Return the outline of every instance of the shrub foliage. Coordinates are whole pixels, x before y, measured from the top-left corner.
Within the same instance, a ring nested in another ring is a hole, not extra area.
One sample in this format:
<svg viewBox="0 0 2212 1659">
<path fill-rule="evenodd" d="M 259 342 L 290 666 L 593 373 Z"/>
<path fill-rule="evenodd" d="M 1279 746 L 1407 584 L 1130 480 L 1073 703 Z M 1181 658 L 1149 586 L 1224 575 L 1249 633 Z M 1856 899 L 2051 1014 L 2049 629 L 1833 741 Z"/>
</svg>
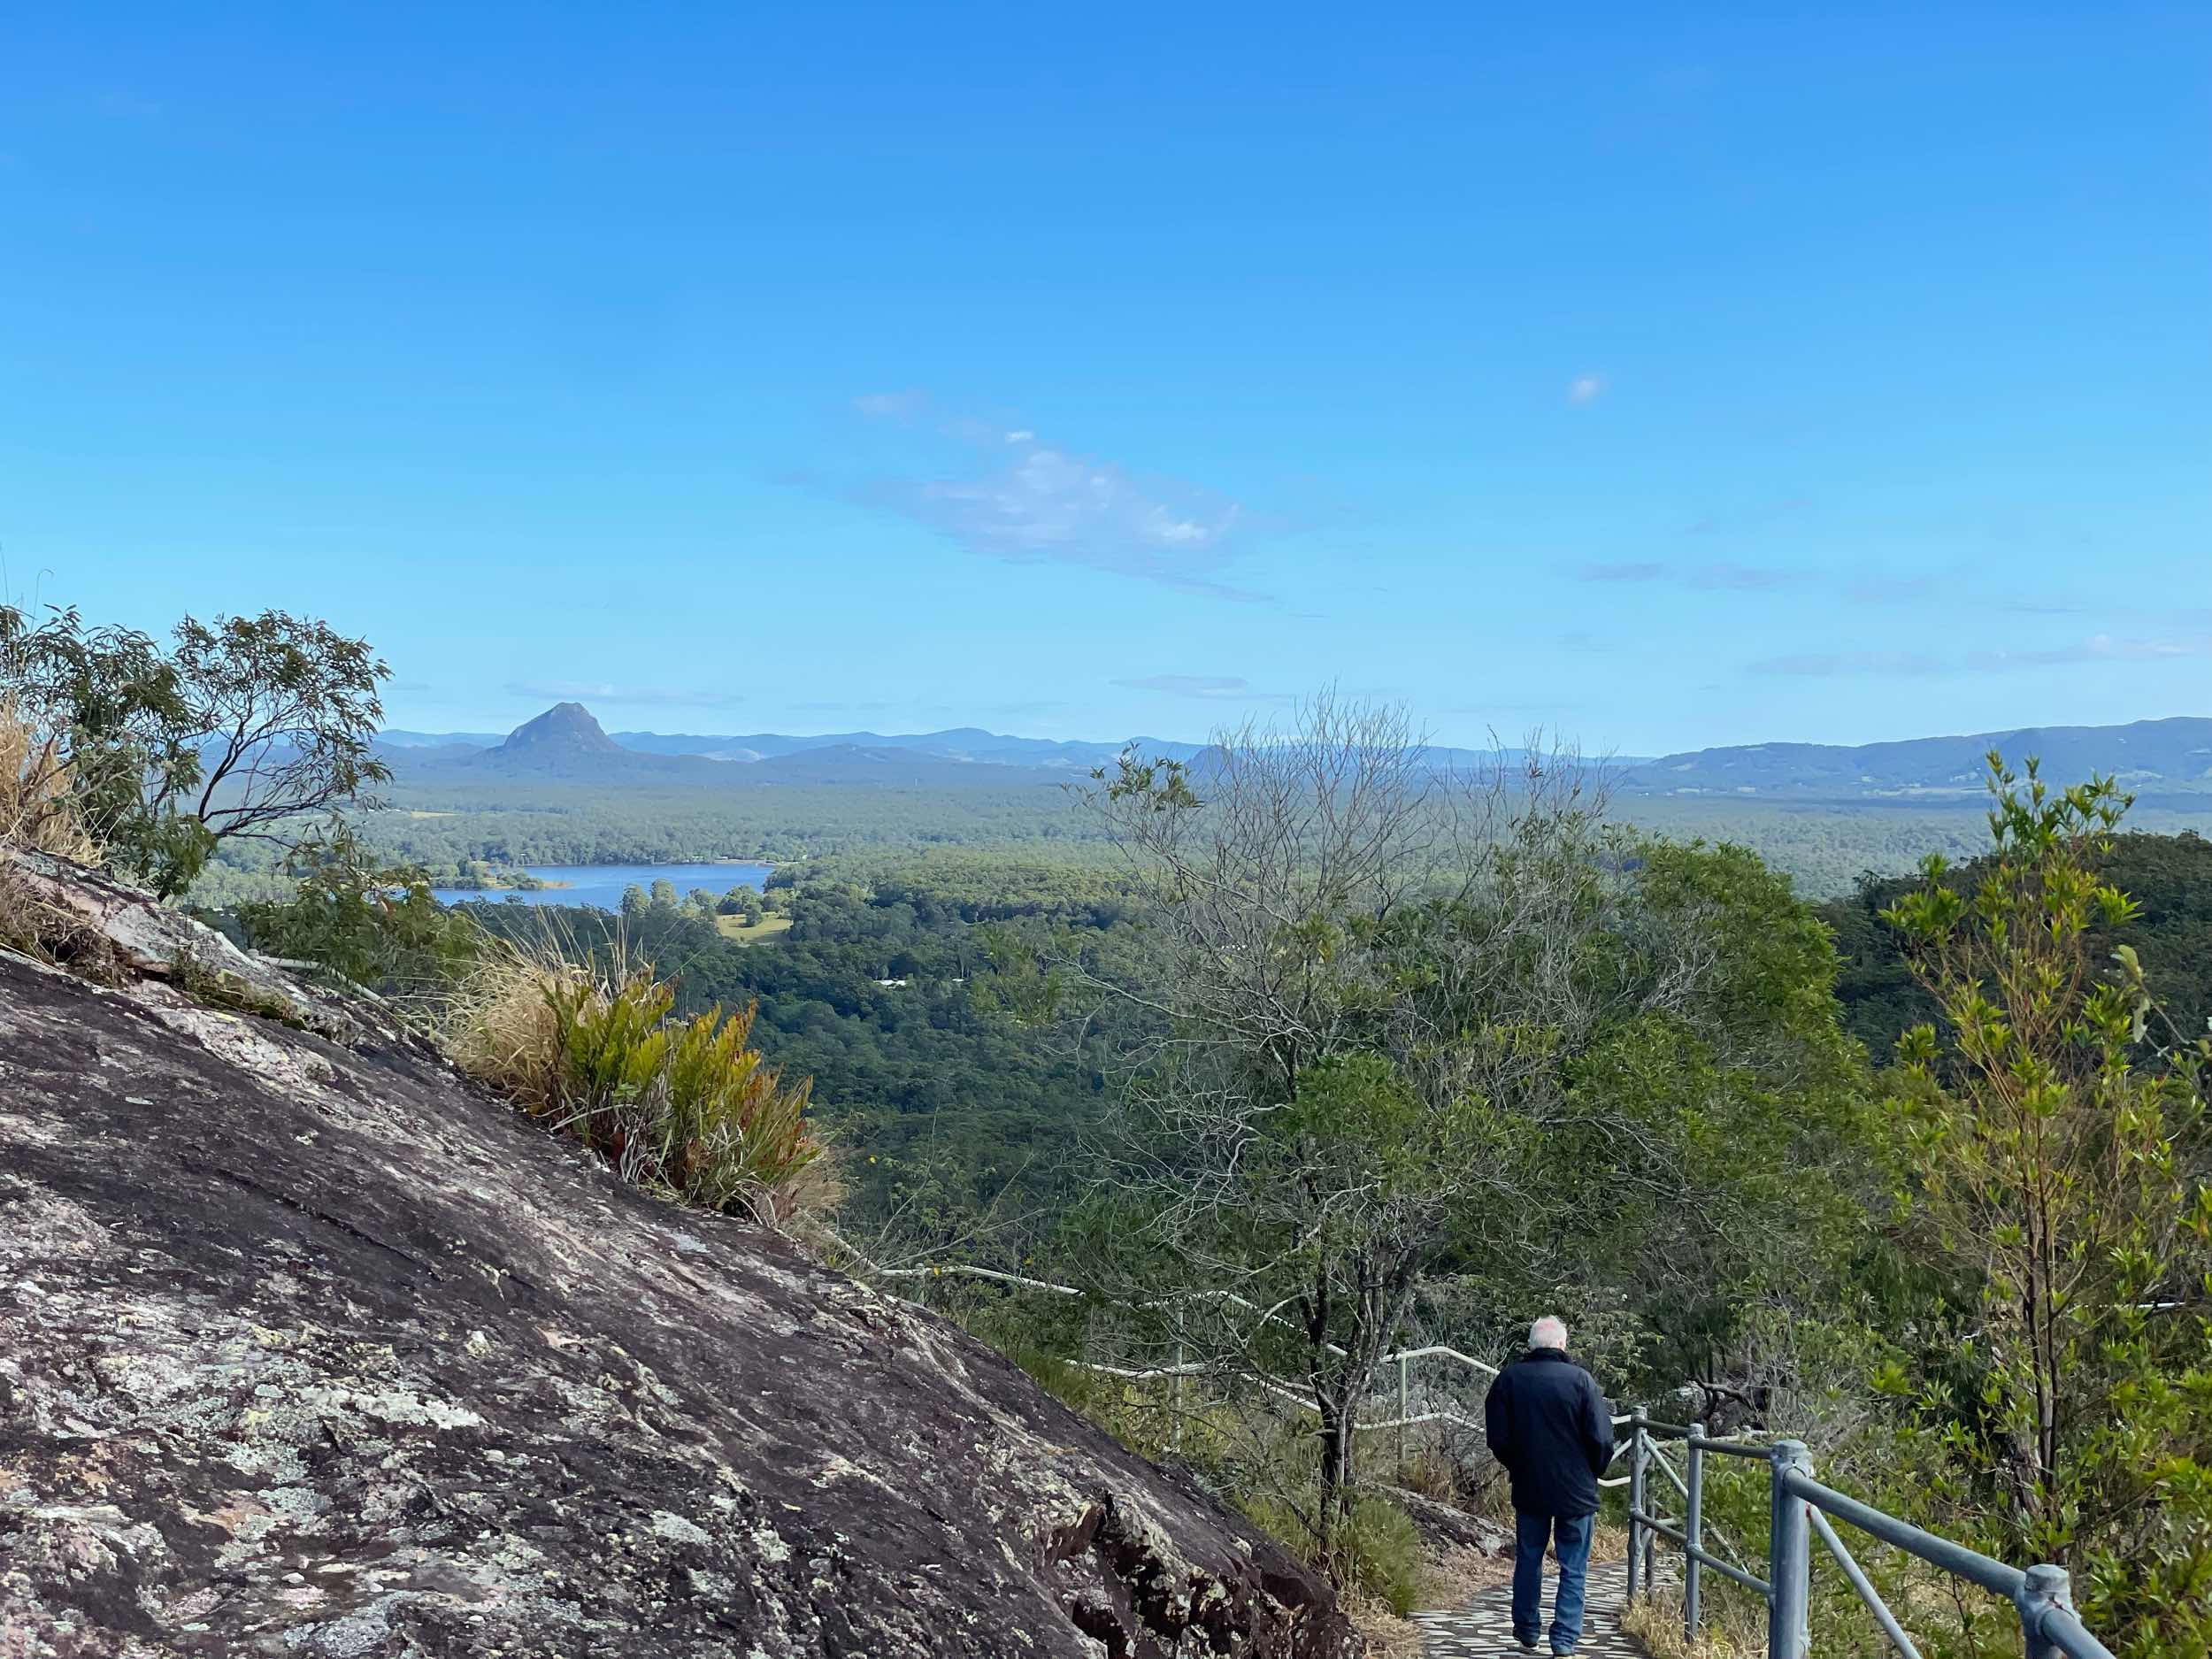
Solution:
<svg viewBox="0 0 2212 1659">
<path fill-rule="evenodd" d="M 625 1179 L 707 1209 L 780 1221 L 797 1209 L 822 1148 L 808 1121 L 810 1081 L 789 1083 L 748 1043 L 756 1010 L 714 1007 L 685 1020 L 671 1017 L 677 992 L 672 982 L 620 963 L 608 972 L 538 958 L 511 948 L 495 952 L 458 1001 L 450 1045 L 465 1067 L 604 1157 Z"/>
<path fill-rule="evenodd" d="M 1909 1239 L 1925 1262 L 1952 1279 L 1963 1327 L 1914 1373 L 1893 1365 L 1879 1383 L 1906 1402 L 1916 1484 L 1902 1498 L 1936 1529 L 2016 1562 L 2054 1561 L 2070 1568 L 2085 1616 L 2123 1655 L 2202 1653 L 2212 1638 L 2212 1186 L 2206 1185 L 2204 1079 L 2212 1044 L 2166 1019 L 2131 946 L 2119 945 L 2102 972 L 2087 941 L 2134 920 L 2137 904 L 2097 872 L 2128 802 L 2108 778 L 2062 790 L 2009 772 L 1991 756 L 1993 853 L 1970 890 L 1952 886 L 1941 860 L 1930 860 L 1924 886 L 1884 913 L 1907 941 L 1912 971 L 1942 1018 L 1904 1033 L 1895 1073 L 1907 1162 Z"/>
</svg>

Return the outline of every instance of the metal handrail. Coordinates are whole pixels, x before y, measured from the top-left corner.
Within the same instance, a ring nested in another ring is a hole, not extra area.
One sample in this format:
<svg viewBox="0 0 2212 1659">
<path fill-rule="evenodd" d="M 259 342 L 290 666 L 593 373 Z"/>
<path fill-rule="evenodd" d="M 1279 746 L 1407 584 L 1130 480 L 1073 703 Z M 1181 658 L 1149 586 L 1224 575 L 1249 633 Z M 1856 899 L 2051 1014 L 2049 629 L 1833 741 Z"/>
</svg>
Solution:
<svg viewBox="0 0 2212 1659">
<path fill-rule="evenodd" d="M 2061 1585 L 2039 1600 L 2030 1599 L 2031 1612 L 2024 1612 L 2023 1623 L 2031 1640 L 2039 1636 L 2051 1647 L 2075 1659 L 2114 1659 L 2109 1649 L 2084 1625 L 2068 1600 L 2059 1599 L 2065 1586 Z M 2033 1571 L 2030 1574 L 2031 1583 L 2024 1593 L 2035 1590 Z"/>
<path fill-rule="evenodd" d="M 1686 1501 L 1686 1525 L 1701 1511 L 1701 1494 L 1694 1494 L 1691 1482 L 1676 1471 L 1672 1465 L 1655 1451 L 1650 1455 L 1650 1463 L 1663 1471 Z M 1737 1566 L 1742 1566 L 1733 1544 L 1716 1525 L 1711 1525 L 1711 1531 L 1714 1536 L 1732 1556 L 1737 1556 Z M 1694 1468 L 1693 1476 L 1699 1472 Z"/>
<path fill-rule="evenodd" d="M 2040 1563 L 2024 1571 L 1905 1522 L 1824 1486 L 1795 1469 L 1778 1468 L 1778 1482 L 1784 1491 L 1807 1503 L 1809 1517 L 1824 1510 L 1941 1570 L 1974 1583 L 2012 1601 L 2021 1619 L 2028 1652 L 2032 1659 L 2063 1654 L 2073 1659 L 2115 1659 L 2108 1648 L 2082 1624 L 2071 1604 L 2070 1574 L 2056 1565 Z"/>
<path fill-rule="evenodd" d="M 1686 1443 L 1700 1452 L 1713 1452 L 1745 1457 L 1763 1462 L 1769 1461 L 1770 1451 L 1769 1445 L 1738 1441 L 1715 1440 L 1700 1434 L 1686 1438 Z"/>
<path fill-rule="evenodd" d="M 1683 1550 L 1685 1632 L 1694 1641 L 1701 1619 L 1699 1576 L 1708 1567 L 1758 1594 L 1768 1603 L 1768 1659 L 1807 1659 L 1809 1645 L 1810 1542 L 1816 1536 L 1901 1659 L 1921 1659 L 1912 1639 L 1839 1536 L 1831 1516 L 1943 1571 L 2008 1600 L 2021 1622 L 2026 1659 L 2114 1659 L 2108 1648 L 2083 1625 L 2071 1603 L 2069 1575 L 2059 1566 L 2042 1564 L 2022 1571 L 1898 1518 L 1816 1481 L 1803 1442 L 1786 1439 L 1765 1447 L 1710 1439 L 1701 1425 L 1655 1424 L 1640 1410 L 1632 1413 L 1627 1594 L 1650 1594 L 1654 1540 L 1663 1538 Z M 1706 1452 L 1761 1459 L 1770 1466 L 1770 1535 L 1766 1580 L 1721 1561 L 1701 1548 L 1702 1457 Z M 1652 1512 L 1646 1497 L 1647 1472 L 1655 1463 L 1682 1492 L 1686 1508 L 1680 1528 Z M 1682 1440 L 1691 1453 L 1686 1480 L 1654 1448 L 1661 1439 Z"/>
<path fill-rule="evenodd" d="M 1853 1587 L 1902 1659 L 1921 1659 L 1916 1647 L 1837 1534 L 1823 1511 L 1814 1507 L 1808 1515 L 1815 1531 Z"/>
<path fill-rule="evenodd" d="M 1920 1659 L 1915 1646 L 1826 1517 L 1832 1516 L 1922 1561 L 2010 1601 L 2021 1621 L 2027 1659 L 2115 1659 L 2108 1648 L 2084 1626 L 2071 1606 L 2069 1575 L 2055 1564 L 2016 1570 L 1816 1482 L 1803 1443 L 1788 1440 L 1763 1444 L 1711 1438 L 1702 1424 L 1676 1425 L 1648 1419 L 1640 1409 L 1610 1420 L 1631 1427 L 1631 1473 L 1597 1481 L 1601 1487 L 1629 1487 L 1628 1594 L 1649 1594 L 1653 1540 L 1663 1537 L 1683 1549 L 1686 1560 L 1684 1608 L 1686 1631 L 1694 1639 L 1701 1617 L 1699 1574 L 1706 1567 L 1761 1595 L 1769 1606 L 1769 1659 L 1807 1659 L 1810 1540 L 1816 1536 L 1902 1659 Z M 1770 1466 L 1769 1578 L 1763 1579 L 1702 1548 L 1702 1456 L 1708 1453 L 1760 1461 Z M 1410 1410 L 1409 1367 L 1413 1360 L 1439 1356 L 1494 1378 L 1500 1368 L 1441 1344 L 1382 1355 L 1379 1363 L 1399 1367 L 1399 1415 L 1393 1418 L 1352 1423 L 1356 1433 L 1441 1420 L 1473 1429 L 1482 1426 L 1448 1409 Z M 867 1264 L 883 1278 L 924 1278 L 956 1274 L 1072 1297 L 1087 1294 L 1079 1288 L 962 1263 L 886 1269 Z M 1679 1529 L 1646 1509 L 1646 1475 L 1654 1461 L 1684 1495 L 1686 1509 Z M 1140 1369 L 1075 1362 L 1087 1369 L 1132 1379 L 1179 1379 L 1204 1373 L 1208 1367 L 1187 1364 Z M 1687 1479 L 1651 1449 L 1655 1439 L 1679 1440 L 1689 1452 Z M 1279 1310 L 1261 1310 L 1232 1292 L 1207 1294 L 1259 1312 L 1263 1323 L 1279 1319 Z M 1266 1390 L 1306 1404 L 1285 1382 L 1258 1378 Z"/>
<path fill-rule="evenodd" d="M 1409 1364 L 1415 1361 L 1437 1357 L 1495 1379 L 1501 1368 L 1442 1343 L 1385 1353 L 1376 1361 L 1379 1368 L 1395 1364 L 1398 1370 L 1399 1413 L 1394 1417 L 1352 1422 L 1351 1430 L 1357 1434 L 1393 1429 L 1402 1430 L 1430 1422 L 1443 1422 L 1480 1432 L 1485 1425 L 1448 1409 L 1438 1409 L 1415 1413 L 1410 1407 Z M 929 1263 L 895 1268 L 880 1266 L 841 1240 L 843 1248 L 879 1278 L 922 1279 L 964 1277 L 1071 1298 L 1090 1294 L 1082 1288 L 1005 1271 L 956 1263 Z M 1180 1362 L 1166 1366 L 1130 1367 L 1094 1361 L 1072 1360 L 1077 1368 L 1127 1380 L 1176 1380 L 1216 1374 L 1216 1366 Z M 1201 1293 L 1198 1299 L 1227 1302 L 1260 1314 L 1263 1323 L 1285 1323 L 1277 1309 L 1263 1310 L 1244 1297 L 1225 1290 Z M 1291 1386 L 1272 1377 L 1251 1377 L 1262 1389 L 1310 1410 L 1316 1409 Z M 1599 1487 L 1612 1488 L 1629 1485 L 1627 1477 L 1598 1479 Z M 1630 1414 L 1611 1417 L 1615 1428 L 1631 1423 Z M 1341 1355 L 1346 1350 L 1331 1342 L 1329 1351 Z M 1155 1308 L 1165 1304 L 1156 1301 L 1140 1305 Z M 1179 1418 L 1175 1433 L 1179 1445 Z"/>
<path fill-rule="evenodd" d="M 1815 1507 L 1957 1577 L 2008 1599 L 2016 1596 L 2024 1582 L 2024 1573 L 1985 1555 L 1929 1532 L 1825 1486 L 1793 1469 L 1783 1471 L 1779 1478 L 1786 1490 Z"/>
<path fill-rule="evenodd" d="M 1772 1585 L 1689 1543 L 1686 1534 L 1656 1517 L 1632 1510 L 1630 1518 L 1640 1526 L 1668 1539 L 1684 1548 L 1700 1565 L 1711 1568 L 1763 1597 L 1771 1596 Z"/>
</svg>

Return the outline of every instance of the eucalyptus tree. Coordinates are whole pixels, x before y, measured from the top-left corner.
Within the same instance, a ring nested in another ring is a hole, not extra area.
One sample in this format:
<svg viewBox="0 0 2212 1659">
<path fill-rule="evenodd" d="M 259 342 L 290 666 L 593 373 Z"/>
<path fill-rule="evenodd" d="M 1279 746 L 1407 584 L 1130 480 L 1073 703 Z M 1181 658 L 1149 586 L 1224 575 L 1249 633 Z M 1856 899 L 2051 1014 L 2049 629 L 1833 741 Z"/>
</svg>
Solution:
<svg viewBox="0 0 2212 1659">
<path fill-rule="evenodd" d="M 222 841 L 234 839 L 289 849 L 391 776 L 372 745 L 382 718 L 379 688 L 390 672 L 366 644 L 322 623 L 273 611 L 203 623 L 188 616 L 174 627 L 169 648 L 131 628 L 87 626 L 74 610 L 57 610 L 37 623 L 19 608 L 0 606 L 0 693 L 66 754 L 87 828 L 116 866 L 147 881 L 165 899 L 183 891 Z"/>
</svg>

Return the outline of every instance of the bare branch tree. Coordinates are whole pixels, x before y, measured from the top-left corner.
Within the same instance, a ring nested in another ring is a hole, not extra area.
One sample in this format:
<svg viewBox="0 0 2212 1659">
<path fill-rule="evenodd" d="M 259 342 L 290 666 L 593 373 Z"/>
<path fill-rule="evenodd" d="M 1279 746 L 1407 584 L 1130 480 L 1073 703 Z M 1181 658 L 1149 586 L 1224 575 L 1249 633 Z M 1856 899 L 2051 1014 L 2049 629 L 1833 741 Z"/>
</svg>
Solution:
<svg viewBox="0 0 2212 1659">
<path fill-rule="evenodd" d="M 1696 950 L 1639 941 L 1601 819 L 1603 792 L 1572 755 L 1532 749 L 1471 774 L 1445 770 L 1402 712 L 1323 698 L 1306 705 L 1290 729 L 1246 726 L 1186 764 L 1128 755 L 1092 794 L 1150 900 L 1165 967 L 1158 983 L 1103 987 L 1141 1001 L 1161 1018 L 1160 1033 L 1139 1059 L 1110 1182 L 1146 1198 L 1144 1227 L 1181 1279 L 1171 1335 L 1161 1318 L 1129 1321 L 1123 1340 L 1171 1343 L 1186 1365 L 1262 1386 L 1292 1376 L 1319 1420 L 1321 1494 L 1314 1527 L 1325 1550 L 1351 1498 L 1358 1410 L 1425 1277 L 1456 1254 L 1512 1249 L 1532 1214 L 1543 1131 L 1572 1114 L 1563 1064 L 1610 1019 L 1683 1001 L 1700 972 Z"/>
</svg>

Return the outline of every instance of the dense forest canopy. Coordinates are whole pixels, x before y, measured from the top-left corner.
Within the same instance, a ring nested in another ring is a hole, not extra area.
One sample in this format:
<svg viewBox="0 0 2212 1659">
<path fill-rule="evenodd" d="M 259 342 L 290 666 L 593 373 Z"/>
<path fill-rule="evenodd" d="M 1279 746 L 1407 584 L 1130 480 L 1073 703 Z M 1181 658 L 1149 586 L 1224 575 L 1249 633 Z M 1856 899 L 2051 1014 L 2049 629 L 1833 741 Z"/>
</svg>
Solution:
<svg viewBox="0 0 2212 1659">
<path fill-rule="evenodd" d="M 2099 872 L 2137 902 L 2139 912 L 2123 924 L 2093 927 L 2087 943 L 2097 961 L 2107 964 L 2119 947 L 2131 947 L 2161 991 L 2162 1001 L 2184 1029 L 2198 1034 L 2212 1029 L 2212 843 L 2192 829 L 2169 835 L 2136 831 L 2116 834 L 2098 861 Z M 1847 1025 L 1878 1064 L 1886 1064 L 1906 1029 L 1936 1017 L 1934 1001 L 1912 976 L 1896 932 L 1882 915 L 1919 884 L 1917 876 L 1863 876 L 1851 894 L 1824 902 L 1817 912 L 1833 932 L 1839 962 L 1837 991 Z M 1989 854 L 1963 864 L 1958 879 L 1977 881 L 1992 868 Z"/>
<path fill-rule="evenodd" d="M 746 792 L 515 780 L 426 786 L 402 778 L 381 790 L 389 808 L 355 815 L 359 834 L 391 861 L 419 865 L 436 881 L 462 873 L 474 861 L 510 872 L 527 865 L 673 863 L 723 858 L 779 862 L 877 849 L 1004 848 L 1022 858 L 1111 865 L 1114 856 L 1102 829 L 1061 787 L 925 787 L 789 785 Z M 1957 860 L 1973 856 L 1986 833 L 1982 811 L 1957 803 L 1786 803 L 1722 798 L 1622 797 L 1613 804 L 1615 819 L 1677 840 L 1727 841 L 1747 847 L 1815 899 L 1845 895 L 1867 872 L 1902 875 L 1932 850 Z M 196 896 L 211 903 L 274 890 L 278 857 L 251 847 L 223 850 Z M 2172 806 L 2138 810 L 2130 821 L 2136 829 L 2170 833 L 2212 825 L 2206 810 Z"/>
<path fill-rule="evenodd" d="M 1036 994 L 1035 956 L 1071 932 L 1136 943 L 1141 902 L 1125 871 L 1102 846 L 1079 855 L 1048 859 L 1007 849 L 851 853 L 788 868 L 777 899 L 792 925 L 772 949 L 739 943 L 716 930 L 712 916 L 687 903 L 651 906 L 626 917 L 572 910 L 551 916 L 492 900 L 469 908 L 497 933 L 528 937 L 552 928 L 587 949 L 611 948 L 618 935 L 679 980 L 682 1010 L 759 998 L 758 1040 L 785 1064 L 813 1077 L 837 1141 L 878 1158 L 848 1170 L 858 1213 L 879 1224 L 918 1181 L 951 1182 L 963 1206 L 1017 1217 L 1046 1204 L 1040 1190 L 1064 1183 L 1076 1126 L 1092 1119 L 1112 1081 L 1110 1051 L 999 1014 Z M 2212 1015 L 2212 840 L 2135 833 L 2116 836 L 2105 871 L 2142 906 L 2139 918 L 2093 941 L 2098 954 L 2131 943 L 2183 1024 L 2201 1030 Z M 1876 1065 L 1887 1064 L 1898 1036 L 1934 1010 L 1912 978 L 1897 936 L 1878 914 L 1916 885 L 1917 877 L 1872 878 L 1814 911 L 1834 935 L 1840 1018 Z"/>
</svg>

